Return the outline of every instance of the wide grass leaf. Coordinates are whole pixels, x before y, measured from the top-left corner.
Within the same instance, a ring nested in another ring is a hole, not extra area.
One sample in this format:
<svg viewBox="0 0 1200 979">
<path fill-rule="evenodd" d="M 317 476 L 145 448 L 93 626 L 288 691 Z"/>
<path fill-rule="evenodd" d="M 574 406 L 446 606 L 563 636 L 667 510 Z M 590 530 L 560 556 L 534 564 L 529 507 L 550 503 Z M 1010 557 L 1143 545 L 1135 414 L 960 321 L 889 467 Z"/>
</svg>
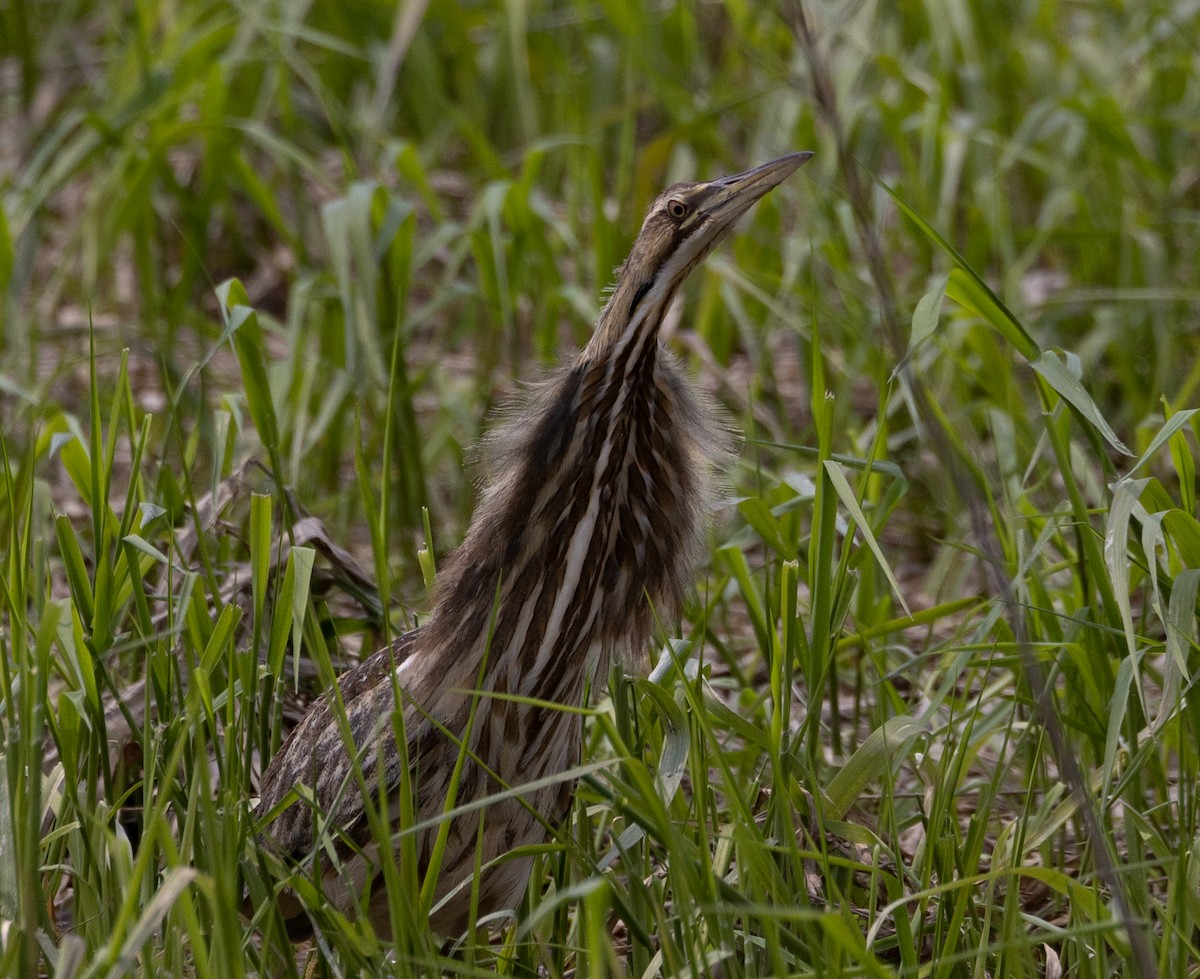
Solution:
<svg viewBox="0 0 1200 979">
<path fill-rule="evenodd" d="M 868 785 L 890 771 L 896 763 L 906 758 L 920 737 L 929 733 L 928 722 L 908 715 L 899 715 L 889 719 L 870 733 L 846 763 L 838 770 L 825 787 L 824 794 L 828 803 L 826 811 L 829 818 L 838 819 L 843 818 Z"/>
</svg>

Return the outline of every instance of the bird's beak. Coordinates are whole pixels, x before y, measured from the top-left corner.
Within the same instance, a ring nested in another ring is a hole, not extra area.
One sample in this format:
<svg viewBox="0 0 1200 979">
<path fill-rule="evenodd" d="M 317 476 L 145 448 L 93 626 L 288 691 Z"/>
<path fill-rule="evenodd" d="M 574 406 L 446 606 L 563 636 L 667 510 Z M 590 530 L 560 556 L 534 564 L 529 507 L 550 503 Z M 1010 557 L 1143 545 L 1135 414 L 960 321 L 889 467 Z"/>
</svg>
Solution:
<svg viewBox="0 0 1200 979">
<path fill-rule="evenodd" d="M 775 187 L 815 155 L 810 151 L 803 151 L 789 154 L 741 173 L 718 179 L 713 183 L 734 190 L 735 197 L 748 192 L 755 187 L 758 198 Z"/>
<path fill-rule="evenodd" d="M 717 179 L 710 184 L 714 192 L 711 202 L 706 207 L 713 215 L 731 222 L 739 216 L 811 158 L 814 154 L 810 150 L 789 154 L 741 173 Z"/>
</svg>

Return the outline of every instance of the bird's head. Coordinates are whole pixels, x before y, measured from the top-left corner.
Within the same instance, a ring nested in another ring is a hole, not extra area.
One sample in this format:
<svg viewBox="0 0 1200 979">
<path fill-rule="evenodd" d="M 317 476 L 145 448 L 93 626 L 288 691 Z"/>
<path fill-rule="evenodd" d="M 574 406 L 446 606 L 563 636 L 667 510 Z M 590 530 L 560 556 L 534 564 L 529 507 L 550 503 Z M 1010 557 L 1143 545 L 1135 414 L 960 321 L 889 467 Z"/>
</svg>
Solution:
<svg viewBox="0 0 1200 979">
<path fill-rule="evenodd" d="M 737 220 L 756 202 L 812 157 L 812 152 L 795 152 L 739 174 L 704 182 L 675 184 L 662 193 L 651 205 L 627 261 L 619 271 L 618 280 L 602 324 L 602 332 L 615 333 L 644 322 L 656 325 L 672 296 L 690 273 L 730 231 Z"/>
</svg>

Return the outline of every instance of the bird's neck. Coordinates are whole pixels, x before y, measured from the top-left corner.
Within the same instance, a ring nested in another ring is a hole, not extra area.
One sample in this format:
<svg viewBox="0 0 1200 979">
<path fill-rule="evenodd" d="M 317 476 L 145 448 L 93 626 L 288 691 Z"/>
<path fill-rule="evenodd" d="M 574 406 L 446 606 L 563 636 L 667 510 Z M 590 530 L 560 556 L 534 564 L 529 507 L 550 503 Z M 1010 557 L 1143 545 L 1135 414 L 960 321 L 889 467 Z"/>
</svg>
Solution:
<svg viewBox="0 0 1200 979">
<path fill-rule="evenodd" d="M 431 623 L 436 647 L 475 663 L 486 655 L 489 689 L 558 702 L 577 700 L 584 678 L 605 664 L 612 653 L 643 645 L 656 619 L 668 621 L 678 610 L 698 553 L 705 499 L 706 450 L 716 443 L 709 417 L 693 399 L 675 361 L 658 347 L 655 330 L 629 330 L 622 336 L 605 335 L 605 321 L 573 365 L 536 390 L 527 406 L 512 415 L 484 444 L 490 479 L 463 544 L 448 560 L 439 580 L 439 595 Z"/>
<path fill-rule="evenodd" d="M 619 272 L 617 283 L 600 315 L 597 328 L 581 357 L 596 362 L 622 363 L 636 357 L 656 344 L 661 323 L 677 291 L 676 283 L 659 277 L 654 271 L 624 267 Z"/>
</svg>

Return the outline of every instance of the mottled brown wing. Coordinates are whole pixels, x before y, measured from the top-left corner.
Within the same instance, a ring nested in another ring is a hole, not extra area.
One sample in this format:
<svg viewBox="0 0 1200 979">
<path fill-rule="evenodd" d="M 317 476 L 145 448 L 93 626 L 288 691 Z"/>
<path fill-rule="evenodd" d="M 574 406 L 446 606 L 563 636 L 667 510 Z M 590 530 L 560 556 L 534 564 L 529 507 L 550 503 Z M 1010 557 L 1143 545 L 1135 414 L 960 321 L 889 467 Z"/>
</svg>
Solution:
<svg viewBox="0 0 1200 979">
<path fill-rule="evenodd" d="M 260 785 L 260 800 L 254 814 L 259 820 L 276 807 L 295 786 L 306 785 L 312 789 L 318 804 L 327 811 L 340 796 L 335 822 L 354 839 L 356 825 L 363 820 L 363 802 L 357 789 L 342 790 L 352 776 L 351 757 L 342 739 L 341 726 L 335 721 L 334 704 L 329 692 L 317 702 L 284 743 L 263 774 Z M 387 674 L 411 655 L 419 640 L 420 630 L 412 630 L 383 648 L 340 678 L 339 689 L 355 745 L 360 748 L 378 734 L 374 726 L 392 715 L 395 705 L 393 689 Z M 312 808 L 297 800 L 263 829 L 263 841 L 282 856 L 300 860 L 310 852 L 314 841 Z M 368 759 L 362 763 L 363 775 L 371 786 L 375 777 L 375 764 Z"/>
</svg>

